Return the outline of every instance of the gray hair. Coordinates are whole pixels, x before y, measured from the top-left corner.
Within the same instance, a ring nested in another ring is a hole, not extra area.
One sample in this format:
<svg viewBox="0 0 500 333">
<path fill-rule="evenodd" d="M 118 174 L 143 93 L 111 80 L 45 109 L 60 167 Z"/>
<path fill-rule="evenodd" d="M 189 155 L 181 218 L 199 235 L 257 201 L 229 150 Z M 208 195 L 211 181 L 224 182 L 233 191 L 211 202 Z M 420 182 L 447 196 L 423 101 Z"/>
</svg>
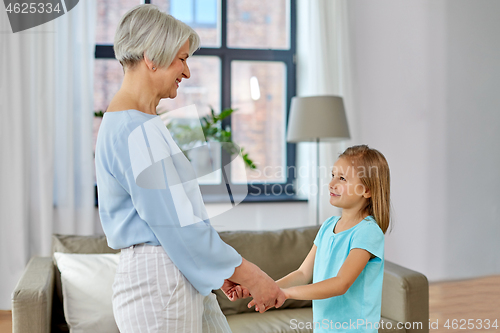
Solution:
<svg viewBox="0 0 500 333">
<path fill-rule="evenodd" d="M 133 67 L 146 56 L 158 67 L 168 67 L 172 62 L 179 49 L 189 40 L 189 55 L 191 55 L 198 49 L 200 42 L 198 34 L 189 26 L 170 15 L 160 11 L 156 6 L 149 4 L 143 4 L 135 7 L 128 11 L 121 19 L 116 30 L 114 42 L 114 50 L 116 59 L 121 63 L 124 69 Z"/>
</svg>

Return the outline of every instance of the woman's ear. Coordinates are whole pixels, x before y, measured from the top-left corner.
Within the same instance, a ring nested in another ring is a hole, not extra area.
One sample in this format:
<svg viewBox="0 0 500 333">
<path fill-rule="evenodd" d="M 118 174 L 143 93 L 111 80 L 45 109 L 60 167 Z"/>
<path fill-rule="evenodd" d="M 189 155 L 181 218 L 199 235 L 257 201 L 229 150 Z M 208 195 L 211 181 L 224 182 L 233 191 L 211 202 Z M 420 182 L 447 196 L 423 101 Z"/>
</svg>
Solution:
<svg viewBox="0 0 500 333">
<path fill-rule="evenodd" d="M 145 63 L 148 68 L 149 69 L 154 71 L 155 69 L 156 71 L 156 68 L 152 61 L 146 56 L 146 54 L 143 55 L 144 61 Z"/>
<path fill-rule="evenodd" d="M 365 194 L 364 192 L 363 197 L 368 198 L 366 199 L 371 198 L 372 194 L 371 196 L 371 192 L 370 189 L 369 189 L 365 187 Z"/>
</svg>

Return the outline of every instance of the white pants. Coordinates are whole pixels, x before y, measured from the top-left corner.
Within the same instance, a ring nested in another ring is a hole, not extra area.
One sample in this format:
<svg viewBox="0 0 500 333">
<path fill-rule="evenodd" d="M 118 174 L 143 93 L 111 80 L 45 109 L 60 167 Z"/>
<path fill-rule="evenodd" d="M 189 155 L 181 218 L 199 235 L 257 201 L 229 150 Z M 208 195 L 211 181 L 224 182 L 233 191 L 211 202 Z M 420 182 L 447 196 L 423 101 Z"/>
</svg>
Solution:
<svg viewBox="0 0 500 333">
<path fill-rule="evenodd" d="M 160 332 L 183 333 L 230 333 L 231 331 L 225 317 L 221 311 L 213 293 L 205 297 L 197 291 L 172 262 L 161 246 L 151 246 L 142 244 L 121 250 L 121 255 L 113 286 L 113 311 L 116 322 L 121 333 L 147 333 Z"/>
</svg>

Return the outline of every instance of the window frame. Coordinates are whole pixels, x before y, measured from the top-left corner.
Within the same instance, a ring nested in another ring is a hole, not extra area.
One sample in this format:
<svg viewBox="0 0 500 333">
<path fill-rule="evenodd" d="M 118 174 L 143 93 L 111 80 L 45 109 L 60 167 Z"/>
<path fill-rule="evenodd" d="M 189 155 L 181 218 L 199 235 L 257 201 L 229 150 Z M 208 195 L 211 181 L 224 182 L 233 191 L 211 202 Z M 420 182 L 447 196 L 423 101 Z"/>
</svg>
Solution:
<svg viewBox="0 0 500 333">
<path fill-rule="evenodd" d="M 201 56 L 218 56 L 221 62 L 221 110 L 231 107 L 231 62 L 236 60 L 247 61 L 266 61 L 281 62 L 286 65 L 285 133 L 288 124 L 289 112 L 292 97 L 296 95 L 296 0 L 290 0 L 289 18 L 290 48 L 281 50 L 275 49 L 259 49 L 231 48 L 227 47 L 227 0 L 220 0 L 220 7 L 221 11 L 220 22 L 221 26 L 220 47 L 201 47 L 193 54 Z M 286 178 L 284 183 L 254 183 L 248 184 L 248 195 L 243 202 L 303 201 L 307 199 L 297 198 L 294 183 L 296 176 L 296 144 L 285 142 L 286 156 Z M 231 184 L 231 175 L 229 170 L 226 180 L 223 174 L 220 185 L 200 185 L 203 196 L 206 202 L 218 202 L 222 197 L 220 193 L 221 186 L 231 187 L 237 189 L 244 185 Z M 95 59 L 115 59 L 113 45 L 96 44 L 95 53 Z M 222 149 L 222 165 L 227 165 L 232 158 Z M 231 116 L 222 121 L 224 127 L 231 124 Z M 145 0 L 144 3 L 149 4 L 152 0 Z M 288 169 L 294 171 L 289 173 Z"/>
</svg>

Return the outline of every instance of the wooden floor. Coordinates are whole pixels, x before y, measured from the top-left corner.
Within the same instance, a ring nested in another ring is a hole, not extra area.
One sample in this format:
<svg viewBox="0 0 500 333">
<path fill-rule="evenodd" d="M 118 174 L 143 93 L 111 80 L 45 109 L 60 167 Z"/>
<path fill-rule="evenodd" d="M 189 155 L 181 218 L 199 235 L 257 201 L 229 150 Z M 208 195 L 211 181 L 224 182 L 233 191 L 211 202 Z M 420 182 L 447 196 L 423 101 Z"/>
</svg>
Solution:
<svg viewBox="0 0 500 333">
<path fill-rule="evenodd" d="M 10 333 L 12 332 L 12 328 L 11 311 L 0 311 L 0 333 Z"/>
<path fill-rule="evenodd" d="M 430 285 L 429 292 L 430 319 L 431 327 L 431 332 L 439 333 L 468 332 L 478 332 L 487 333 L 500 332 L 500 275 L 481 278 L 459 281 L 436 283 Z M 491 327 L 495 320 L 498 328 Z M 445 327 L 447 320 L 450 327 Z M 489 325 L 487 319 L 490 322 L 489 329 L 485 327 Z M 455 322 L 456 328 L 452 327 Z M 466 327 L 470 324 L 470 328 Z"/>
<path fill-rule="evenodd" d="M 432 333 L 476 332 L 487 333 L 499 333 L 500 331 L 500 275 L 468 280 L 436 283 L 432 283 L 429 288 L 430 324 Z M 12 333 L 11 315 L 11 311 L 0 311 L 0 333 Z M 487 323 L 486 319 L 490 321 L 490 326 L 496 321 L 499 328 L 492 328 L 486 329 Z M 450 328 L 445 327 L 447 320 Z M 479 327 L 481 322 L 482 328 Z M 452 327 L 456 325 L 455 329 Z M 466 327 L 470 325 L 471 328 Z"/>
</svg>

